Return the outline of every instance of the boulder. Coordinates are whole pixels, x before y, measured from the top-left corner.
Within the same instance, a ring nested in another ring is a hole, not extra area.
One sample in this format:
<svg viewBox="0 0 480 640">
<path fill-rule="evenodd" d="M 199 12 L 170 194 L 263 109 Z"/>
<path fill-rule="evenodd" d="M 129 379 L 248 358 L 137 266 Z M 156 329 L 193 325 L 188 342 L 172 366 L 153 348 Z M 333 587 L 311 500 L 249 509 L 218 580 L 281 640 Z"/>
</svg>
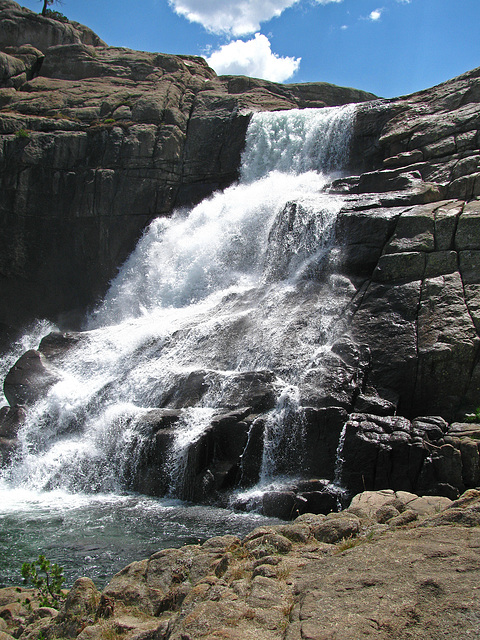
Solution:
<svg viewBox="0 0 480 640">
<path fill-rule="evenodd" d="M 447 508 L 454 503 L 447 498 L 440 496 L 421 496 L 405 491 L 394 491 L 389 489 L 374 491 L 366 491 L 354 496 L 347 510 L 360 516 L 374 519 L 379 522 L 400 523 L 409 521 L 410 516 L 406 516 L 406 519 L 398 520 L 399 514 L 409 512 L 417 516 L 433 515 Z"/>
<path fill-rule="evenodd" d="M 54 629 L 57 634 L 67 638 L 74 638 L 80 633 L 90 620 L 93 620 L 95 616 L 100 603 L 101 595 L 92 580 L 86 577 L 83 577 L 76 580 L 69 592 L 54 623 Z"/>
<path fill-rule="evenodd" d="M 4 382 L 4 393 L 7 400 L 12 407 L 16 405 L 31 405 L 40 399 L 55 384 L 60 380 L 60 376 L 50 367 L 42 354 L 36 350 L 30 350 L 21 356 L 21 357 L 8 373 Z"/>
<path fill-rule="evenodd" d="M 296 509 L 297 505 L 295 493 L 292 491 L 277 491 L 273 492 L 267 492 L 263 494 L 262 505 L 262 512 L 265 516 L 274 517 L 286 520 L 292 519 L 296 515 Z"/>
<path fill-rule="evenodd" d="M 16 405 L 12 407 L 0 407 L 0 438 L 15 439 L 17 436 L 18 431 L 25 419 L 26 415 L 26 411 L 24 407 Z"/>
<path fill-rule="evenodd" d="M 319 541 L 324 543 L 333 544 L 343 539 L 354 537 L 360 533 L 360 519 L 355 515 L 344 512 L 342 513 L 329 514 L 322 522 L 317 525 L 312 527 L 314 537 Z"/>
</svg>

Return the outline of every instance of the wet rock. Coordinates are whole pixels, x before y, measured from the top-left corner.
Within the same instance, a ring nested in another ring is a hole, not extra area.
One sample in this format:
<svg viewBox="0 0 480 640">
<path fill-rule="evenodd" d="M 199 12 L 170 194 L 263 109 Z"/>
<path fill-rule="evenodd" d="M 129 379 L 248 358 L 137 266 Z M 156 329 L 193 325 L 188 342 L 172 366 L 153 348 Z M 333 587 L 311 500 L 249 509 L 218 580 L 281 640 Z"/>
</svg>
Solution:
<svg viewBox="0 0 480 640">
<path fill-rule="evenodd" d="M 272 517 L 276 517 L 287 520 L 291 519 L 295 516 L 296 502 L 296 497 L 294 492 L 290 491 L 277 491 L 273 492 L 266 492 L 263 496 L 262 511 L 265 516 Z"/>
<path fill-rule="evenodd" d="M 259 480 L 263 454 L 263 447 L 265 427 L 265 420 L 261 416 L 249 423 L 248 438 L 242 457 L 239 484 L 243 486 L 253 485 Z"/>
<path fill-rule="evenodd" d="M 46 360 L 39 351 L 31 350 L 22 355 L 21 357 L 7 375 L 4 382 L 4 393 L 7 400 L 11 406 L 20 405 L 29 405 L 34 403 L 47 393 L 51 386 L 57 383 L 60 379 L 59 375 L 49 366 Z"/>
<path fill-rule="evenodd" d="M 369 361 L 369 349 L 359 345 L 345 337 L 344 341 L 340 341 L 332 347 L 332 351 L 325 353 L 317 366 L 309 368 L 303 377 L 301 391 L 301 404 L 306 407 L 321 408 L 340 407 L 346 409 L 351 407 L 355 396 L 359 392 Z"/>
<path fill-rule="evenodd" d="M 338 509 L 338 496 L 327 489 L 320 491 L 302 492 L 298 495 L 306 501 L 301 506 L 302 511 L 318 514 L 327 514 Z"/>
<path fill-rule="evenodd" d="M 217 488 L 228 488 L 229 484 L 228 471 L 230 471 L 235 467 L 236 469 L 235 477 L 230 480 L 238 482 L 238 475 L 240 472 L 240 461 L 243 457 L 248 438 L 251 422 L 243 420 L 252 413 L 249 407 L 224 414 L 213 418 L 211 422 L 212 427 L 215 451 L 215 458 L 229 463 L 228 470 L 222 478 L 220 470 L 217 471 L 216 484 Z"/>
<path fill-rule="evenodd" d="M 347 411 L 339 406 L 321 408 L 306 408 L 304 414 L 305 447 L 304 472 L 310 476 L 316 478 L 320 477 L 333 478 L 335 470 L 336 453 L 342 428 L 347 418 Z M 313 487 L 311 483 L 305 485 L 299 484 L 299 493 L 308 492 L 324 492 L 325 486 L 324 482 Z M 320 496 L 312 496 L 313 499 L 320 499 Z"/>
<path fill-rule="evenodd" d="M 381 416 L 386 415 L 394 415 L 396 411 L 396 403 L 380 396 L 376 391 L 370 394 L 359 394 L 355 402 L 355 411 L 361 413 L 369 413 Z"/>
<path fill-rule="evenodd" d="M 51 332 L 41 340 L 38 350 L 48 361 L 53 363 L 68 354 L 69 350 L 82 343 L 84 343 L 88 340 L 84 334 L 76 332 Z"/>
<path fill-rule="evenodd" d="M 232 409 L 236 409 L 239 407 L 250 406 L 252 413 L 259 413 L 274 408 L 276 401 L 276 392 L 274 386 L 276 379 L 275 373 L 271 371 L 250 371 L 231 375 L 224 383 L 224 390 L 221 397 L 218 402 L 221 406 Z"/>
<path fill-rule="evenodd" d="M 457 420 L 476 406 L 480 385 L 478 351 L 480 319 L 479 244 L 479 204 L 478 69 L 439 86 L 398 100 L 374 102 L 358 107 L 349 168 L 359 171 L 327 186 L 325 192 L 342 194 L 343 201 L 324 268 L 316 264 L 306 276 L 302 295 L 310 301 L 319 296 L 318 309 L 334 294 L 339 307 L 332 311 L 332 336 L 317 328 L 311 303 L 303 332 L 292 326 L 276 370 L 238 372 L 225 376 L 213 368 L 180 374 L 168 390 L 152 384 L 149 406 L 167 406 L 179 410 L 203 403 L 212 391 L 219 412 L 186 454 L 188 470 L 180 493 L 191 500 L 210 501 L 235 486 L 254 484 L 259 478 L 268 413 L 277 402 L 276 383 L 295 357 L 293 336 L 310 340 L 314 356 L 300 374 L 299 389 L 305 454 L 300 462 L 305 477 L 333 479 L 339 473 L 349 492 L 381 488 L 453 495 L 480 482 L 480 461 L 474 430 L 447 430 L 447 421 Z M 78 324 L 86 308 L 100 296 L 148 222 L 157 215 L 168 215 L 176 205 L 189 205 L 236 179 L 249 118 L 245 110 L 317 106 L 373 97 L 359 92 L 318 84 L 284 86 L 253 79 L 233 77 L 218 78 L 201 58 L 132 51 L 105 45 L 82 25 L 51 21 L 5 0 L 0 7 L 1 83 L 0 151 L 3 219 L 9 222 L 0 242 L 0 293 L 6 302 L 0 323 L 18 326 L 34 314 L 59 319 L 63 325 Z M 36 402 L 57 380 L 54 365 L 82 338 L 66 333 L 48 336 L 37 351 L 26 353 L 6 378 L 4 391 L 11 405 Z M 169 484 L 164 464 L 181 414 L 151 414 L 140 428 L 148 441 L 131 479 L 133 488 L 161 496 Z M 334 509 L 337 497 L 322 488 L 291 488 L 263 497 L 264 512 L 283 515 Z M 15 449 L 15 427 L 0 432 L 4 459 Z M 283 441 L 278 466 L 281 472 L 295 466 Z M 245 321 L 229 331 L 229 339 L 243 340 Z M 288 221 L 301 214 L 301 206 L 293 201 L 286 209 Z M 345 424 L 345 442 L 339 442 Z"/>
<path fill-rule="evenodd" d="M 8 465 L 14 457 L 17 452 L 19 448 L 19 443 L 17 439 L 12 439 L 4 438 L 0 437 L 0 468 Z"/>
<path fill-rule="evenodd" d="M 235 181 L 251 111 L 340 104 L 373 98 L 371 93 L 320 83 L 287 86 L 261 80 L 233 77 L 218 78 L 202 58 L 135 51 L 106 45 L 90 29 L 78 23 L 49 19 L 5 0 L 0 8 L 0 80 L 12 88 L 2 90 L 0 103 L 9 105 L 9 112 L 0 119 L 0 132 L 5 135 L 10 176 L 2 185 L 9 229 L 2 246 L 2 294 L 9 301 L 2 311 L 17 327 L 37 316 L 59 319 L 63 325 L 80 325 L 86 309 L 95 304 L 134 246 L 146 225 L 156 216 L 170 214 L 175 207 L 188 206 Z M 17 131 L 29 132 L 24 138 L 14 136 Z M 55 234 L 51 233 L 51 219 L 55 220 Z M 22 193 L 22 205 L 13 195 Z M 45 216 L 34 215 L 41 208 Z"/>
<path fill-rule="evenodd" d="M 181 410 L 159 409 L 146 412 L 136 420 L 136 427 L 139 433 L 139 437 L 145 437 L 140 447 L 141 451 L 137 465 L 133 459 L 131 470 L 126 472 L 132 488 L 150 495 L 164 495 L 167 491 L 170 480 L 165 468 L 175 437 L 175 428 L 181 417 Z"/>
<path fill-rule="evenodd" d="M 18 430 L 25 420 L 26 415 L 26 411 L 24 407 L 16 405 L 12 407 L 0 407 L 0 438 L 13 440 L 17 437 Z"/>
</svg>

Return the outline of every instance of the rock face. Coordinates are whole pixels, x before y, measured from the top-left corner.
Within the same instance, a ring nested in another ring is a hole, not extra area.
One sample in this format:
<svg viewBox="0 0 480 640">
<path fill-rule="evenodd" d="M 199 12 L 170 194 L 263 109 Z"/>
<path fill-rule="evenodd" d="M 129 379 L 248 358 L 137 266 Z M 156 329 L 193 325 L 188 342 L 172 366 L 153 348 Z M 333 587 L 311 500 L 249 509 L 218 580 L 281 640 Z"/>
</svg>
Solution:
<svg viewBox="0 0 480 640">
<path fill-rule="evenodd" d="M 84 25 L 44 18 L 8 0 L 0 1 L 0 221 L 0 295 L 7 303 L 1 307 L 0 322 L 17 327 L 37 317 L 47 317 L 70 327 L 80 323 L 85 310 L 103 294 L 110 279 L 134 247 L 145 226 L 156 216 L 169 214 L 173 208 L 191 204 L 236 180 L 250 110 L 326 106 L 371 99 L 371 94 L 320 83 L 286 86 L 242 77 L 217 77 L 201 58 L 140 52 L 107 46 Z"/>
<path fill-rule="evenodd" d="M 456 639 L 478 636 L 480 610 L 478 597 L 480 528 L 479 491 L 469 491 L 456 502 L 436 497 L 427 499 L 402 492 L 364 493 L 355 497 L 350 507 L 342 513 L 325 516 L 305 514 L 290 524 L 255 529 L 242 540 L 232 535 L 209 539 L 202 544 L 164 550 L 120 570 L 101 593 L 89 578 L 77 579 L 59 610 L 39 606 L 36 591 L 12 587 L 0 590 L 0 632 L 2 640 L 62 637 L 95 640 L 119 634 L 129 639 L 149 637 L 165 640 L 230 639 L 299 640 L 336 637 L 348 640 L 363 637 L 379 640 L 444 637 Z"/>
<path fill-rule="evenodd" d="M 34 44 L 41 52 L 45 52 L 51 46 L 67 44 L 77 44 L 81 43 L 96 46 L 104 46 L 105 44 L 92 30 L 85 26 L 75 22 L 61 21 L 38 15 L 10 0 L 0 0 L 0 40 L 2 44 L 2 48 L 10 46 L 17 47 Z"/>
</svg>

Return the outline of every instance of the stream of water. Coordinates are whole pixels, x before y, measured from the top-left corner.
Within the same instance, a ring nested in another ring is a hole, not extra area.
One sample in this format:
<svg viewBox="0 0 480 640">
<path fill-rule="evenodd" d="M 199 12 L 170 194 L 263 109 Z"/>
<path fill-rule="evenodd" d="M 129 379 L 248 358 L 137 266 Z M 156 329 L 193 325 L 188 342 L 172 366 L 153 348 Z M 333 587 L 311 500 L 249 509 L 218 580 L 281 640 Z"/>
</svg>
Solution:
<svg viewBox="0 0 480 640">
<path fill-rule="evenodd" d="M 335 296 L 326 302 L 308 289 L 311 276 L 317 272 L 328 252 L 341 199 L 327 195 L 322 189 L 342 168 L 347 158 L 355 106 L 337 108 L 254 114 L 248 131 L 240 181 L 223 192 L 215 194 L 191 210 L 153 221 L 114 281 L 102 305 L 93 314 L 79 344 L 69 350 L 58 367 L 60 379 L 32 408 L 19 434 L 20 454 L 0 477 L 0 585 L 18 583 L 20 564 L 43 553 L 65 566 L 69 580 L 85 573 L 102 583 L 118 569 L 161 548 L 228 532 L 240 534 L 266 520 L 257 515 L 183 504 L 174 498 L 180 495 L 188 447 L 198 438 L 230 392 L 232 372 L 271 370 L 277 375 L 278 403 L 268 418 L 261 474 L 262 484 L 274 482 L 277 477 L 294 473 L 302 458 L 302 421 L 295 382 L 319 351 L 328 347 L 329 332 L 335 316 Z M 155 499 L 126 493 L 125 477 L 140 436 L 134 425 L 151 408 L 166 406 L 191 373 L 207 370 L 215 381 L 201 400 L 185 411 L 170 454 L 168 499 Z M 31 348 L 51 327 L 44 323 L 0 364 L 4 373 L 24 348 Z"/>
</svg>

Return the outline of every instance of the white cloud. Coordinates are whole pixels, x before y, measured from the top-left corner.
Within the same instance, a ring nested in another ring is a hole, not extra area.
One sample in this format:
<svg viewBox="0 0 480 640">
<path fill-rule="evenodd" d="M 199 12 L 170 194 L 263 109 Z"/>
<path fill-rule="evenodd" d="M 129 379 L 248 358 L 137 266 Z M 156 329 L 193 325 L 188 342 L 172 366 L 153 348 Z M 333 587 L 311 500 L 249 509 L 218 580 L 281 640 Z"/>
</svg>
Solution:
<svg viewBox="0 0 480 640">
<path fill-rule="evenodd" d="M 378 21 L 381 17 L 383 10 L 384 9 L 376 9 L 369 14 L 369 19 L 372 21 Z"/>
<path fill-rule="evenodd" d="M 237 36 L 254 33 L 260 29 L 260 24 L 282 14 L 284 10 L 303 0 L 168 0 L 170 5 L 176 13 L 186 18 L 190 21 L 201 24 L 207 30 L 216 33 L 225 33 Z M 342 0 L 313 0 L 317 4 L 326 4 L 332 2 L 342 2 Z"/>
<path fill-rule="evenodd" d="M 243 75 L 260 78 L 277 82 L 284 82 L 294 74 L 299 67 L 301 58 L 281 57 L 271 51 L 271 43 L 265 35 L 256 33 L 253 39 L 247 41 L 237 40 L 222 46 L 211 54 L 207 59 L 208 64 L 220 75 Z"/>
</svg>

